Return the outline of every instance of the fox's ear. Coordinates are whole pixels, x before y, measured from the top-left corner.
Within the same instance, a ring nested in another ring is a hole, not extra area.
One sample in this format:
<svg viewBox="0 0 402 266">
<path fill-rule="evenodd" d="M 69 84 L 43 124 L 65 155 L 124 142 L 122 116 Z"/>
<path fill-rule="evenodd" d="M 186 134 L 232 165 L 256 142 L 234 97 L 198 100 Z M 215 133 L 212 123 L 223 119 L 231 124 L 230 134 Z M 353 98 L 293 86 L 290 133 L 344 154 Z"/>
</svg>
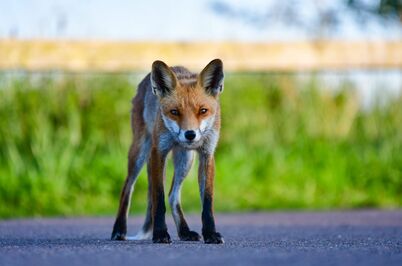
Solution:
<svg viewBox="0 0 402 266">
<path fill-rule="evenodd" d="M 214 59 L 202 70 L 199 76 L 199 80 L 202 87 L 206 90 L 208 94 L 215 96 L 219 94 L 219 93 L 223 91 L 223 82 L 224 80 L 223 65 L 222 61 L 219 59 Z"/>
<path fill-rule="evenodd" d="M 163 62 L 158 60 L 153 62 L 152 67 L 151 76 L 151 80 L 152 92 L 156 95 L 160 97 L 163 97 L 171 93 L 174 88 L 175 88 L 177 83 L 175 74 L 171 71 L 171 69 Z"/>
</svg>

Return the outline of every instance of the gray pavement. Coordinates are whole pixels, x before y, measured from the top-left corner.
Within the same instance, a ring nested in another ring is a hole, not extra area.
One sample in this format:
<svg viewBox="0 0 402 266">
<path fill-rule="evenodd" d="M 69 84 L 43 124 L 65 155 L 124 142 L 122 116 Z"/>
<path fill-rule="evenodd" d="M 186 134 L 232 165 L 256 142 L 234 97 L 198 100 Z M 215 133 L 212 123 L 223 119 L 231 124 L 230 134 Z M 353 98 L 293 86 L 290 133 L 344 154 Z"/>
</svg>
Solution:
<svg viewBox="0 0 402 266">
<path fill-rule="evenodd" d="M 207 245 L 200 242 L 183 242 L 178 240 L 172 220 L 168 219 L 169 232 L 174 239 L 171 245 L 153 244 L 149 241 L 132 241 L 118 242 L 109 240 L 114 218 L 82 218 L 28 219 L 0 221 L 0 265 L 398 265 L 402 265 L 402 211 L 388 211 L 362 210 L 358 211 L 315 212 L 282 212 L 235 214 L 221 214 L 216 216 L 218 230 L 223 234 L 226 243 L 222 245 Z M 129 235 L 135 234 L 142 224 L 142 217 L 131 217 L 129 221 Z M 198 215 L 190 215 L 188 220 L 191 228 L 200 232 L 200 219 Z"/>
</svg>

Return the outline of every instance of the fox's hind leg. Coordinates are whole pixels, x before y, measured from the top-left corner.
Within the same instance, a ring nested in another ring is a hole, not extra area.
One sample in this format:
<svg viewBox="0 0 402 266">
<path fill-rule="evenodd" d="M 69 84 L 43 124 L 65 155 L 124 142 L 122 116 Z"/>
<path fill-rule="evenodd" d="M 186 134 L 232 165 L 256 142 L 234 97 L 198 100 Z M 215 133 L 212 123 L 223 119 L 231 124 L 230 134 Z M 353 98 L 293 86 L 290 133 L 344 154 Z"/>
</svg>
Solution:
<svg viewBox="0 0 402 266">
<path fill-rule="evenodd" d="M 119 209 L 113 229 L 111 240 L 125 240 L 127 231 L 127 222 L 128 214 L 130 206 L 131 197 L 133 190 L 134 185 L 142 167 L 145 161 L 149 156 L 150 151 L 151 143 L 150 137 L 144 133 L 138 132 L 135 136 L 134 140 L 130 148 L 129 154 L 128 169 L 128 174 L 124 185 L 121 193 Z"/>
<path fill-rule="evenodd" d="M 132 240 L 148 240 L 152 239 L 152 234 L 153 230 L 152 225 L 152 206 L 151 185 L 150 168 L 150 164 L 148 161 L 147 165 L 148 183 L 148 193 L 147 198 L 148 202 L 145 220 L 143 225 L 140 231 L 133 237 L 130 237 L 127 239 Z"/>
<path fill-rule="evenodd" d="M 172 181 L 172 185 L 171 189 L 169 193 L 169 201 L 179 237 L 182 241 L 200 241 L 201 238 L 199 234 L 193 231 L 190 231 L 189 227 L 185 219 L 181 206 L 181 186 L 184 179 L 187 175 L 192 166 L 194 154 L 192 151 L 183 149 L 177 147 L 173 149 L 174 171 L 174 176 Z"/>
</svg>

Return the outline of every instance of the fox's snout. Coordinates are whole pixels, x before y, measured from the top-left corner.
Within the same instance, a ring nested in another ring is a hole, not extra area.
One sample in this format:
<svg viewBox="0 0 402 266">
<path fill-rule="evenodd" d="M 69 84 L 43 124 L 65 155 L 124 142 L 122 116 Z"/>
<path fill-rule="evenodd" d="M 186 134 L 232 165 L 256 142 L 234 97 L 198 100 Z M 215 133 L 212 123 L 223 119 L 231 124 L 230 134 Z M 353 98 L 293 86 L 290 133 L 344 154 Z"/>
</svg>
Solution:
<svg viewBox="0 0 402 266">
<path fill-rule="evenodd" d="M 186 131 L 185 131 L 184 135 L 187 140 L 191 141 L 195 139 L 197 135 L 195 131 L 193 130 L 188 130 Z"/>
<path fill-rule="evenodd" d="M 188 144 L 190 143 L 194 143 L 198 142 L 203 138 L 201 130 L 198 128 L 196 129 L 189 129 L 187 130 L 181 129 L 179 134 L 178 137 L 179 142 Z"/>
</svg>

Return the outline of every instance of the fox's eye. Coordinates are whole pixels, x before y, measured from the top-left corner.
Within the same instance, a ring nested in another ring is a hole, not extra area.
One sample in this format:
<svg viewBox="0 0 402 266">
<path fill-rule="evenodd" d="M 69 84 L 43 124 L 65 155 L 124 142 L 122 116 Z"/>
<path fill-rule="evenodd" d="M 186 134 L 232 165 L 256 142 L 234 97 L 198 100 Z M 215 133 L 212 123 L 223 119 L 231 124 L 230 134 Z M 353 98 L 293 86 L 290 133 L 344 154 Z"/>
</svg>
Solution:
<svg viewBox="0 0 402 266">
<path fill-rule="evenodd" d="M 170 109 L 170 113 L 173 115 L 178 116 L 179 115 L 179 111 L 176 109 L 172 109 L 171 111 Z"/>
<path fill-rule="evenodd" d="M 204 108 L 201 108 L 200 110 L 200 114 L 204 114 L 207 113 L 208 109 Z"/>
</svg>

